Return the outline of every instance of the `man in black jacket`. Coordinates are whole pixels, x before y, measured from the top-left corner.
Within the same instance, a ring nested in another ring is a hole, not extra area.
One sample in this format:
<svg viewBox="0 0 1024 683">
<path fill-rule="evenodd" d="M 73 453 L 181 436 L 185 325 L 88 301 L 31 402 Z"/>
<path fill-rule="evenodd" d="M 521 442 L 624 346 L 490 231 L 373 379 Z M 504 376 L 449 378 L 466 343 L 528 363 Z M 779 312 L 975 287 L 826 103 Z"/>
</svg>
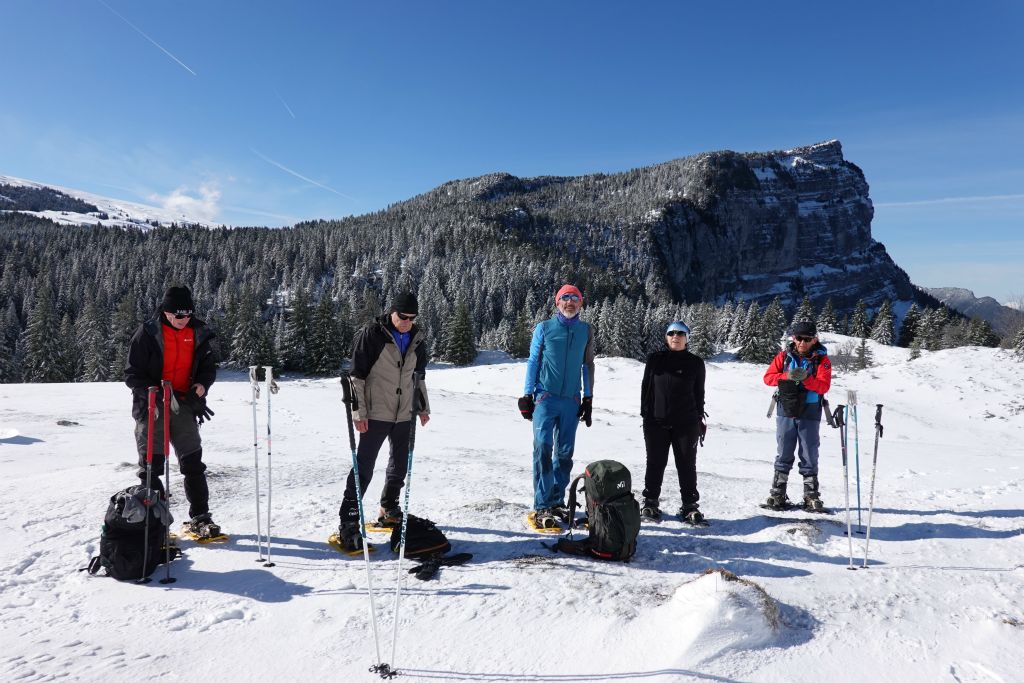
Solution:
<svg viewBox="0 0 1024 683">
<path fill-rule="evenodd" d="M 414 411 L 423 426 L 429 421 L 429 404 L 424 380 L 427 360 L 423 331 L 414 324 L 418 311 L 418 301 L 413 293 L 402 293 L 395 298 L 387 314 L 360 330 L 354 338 L 351 376 L 356 403 L 353 422 L 360 435 L 357 451 L 360 490 L 365 497 L 378 453 L 385 440 L 390 442 L 390 450 L 385 482 L 380 501 L 379 524 L 390 525 L 401 522 L 403 513 L 398 501 L 407 471 L 410 433 Z M 347 551 L 359 550 L 362 546 L 354 472 L 350 471 L 339 512 L 340 522 L 338 536 Z"/>
<path fill-rule="evenodd" d="M 170 442 L 174 448 L 184 480 L 185 495 L 189 503 L 189 518 L 186 527 L 201 539 L 220 535 L 220 527 L 213 523 L 209 510 L 209 495 L 198 425 L 213 414 L 206 406 L 206 395 L 216 378 L 217 362 L 212 342 L 215 335 L 205 322 L 195 317 L 192 296 L 187 287 L 172 286 L 167 291 L 154 316 L 139 327 L 130 341 L 124 382 L 132 389 L 136 442 L 139 458 L 138 475 L 145 485 L 146 479 L 148 388 L 160 386 L 163 380 L 171 381 L 178 408 L 170 414 Z M 164 491 L 159 476 L 164 470 L 163 417 L 154 419 L 153 440 L 152 487 Z"/>
<path fill-rule="evenodd" d="M 647 456 L 643 507 L 641 513 L 645 519 L 656 521 L 662 519 L 659 504 L 663 478 L 670 446 L 674 456 L 680 486 L 682 506 L 679 515 L 690 524 L 704 524 L 704 518 L 698 507 L 699 494 L 697 489 L 696 456 L 704 416 L 705 366 L 703 360 L 687 350 L 689 327 L 678 320 L 668 326 L 665 337 L 667 349 L 650 354 L 646 362 L 641 391 L 641 411 Z"/>
</svg>

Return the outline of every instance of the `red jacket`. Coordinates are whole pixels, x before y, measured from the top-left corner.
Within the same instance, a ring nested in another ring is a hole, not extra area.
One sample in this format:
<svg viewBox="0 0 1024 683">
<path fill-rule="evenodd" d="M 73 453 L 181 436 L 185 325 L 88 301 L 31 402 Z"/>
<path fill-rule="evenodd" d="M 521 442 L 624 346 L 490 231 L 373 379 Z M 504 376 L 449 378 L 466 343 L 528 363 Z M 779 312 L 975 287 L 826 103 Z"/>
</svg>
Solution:
<svg viewBox="0 0 1024 683">
<path fill-rule="evenodd" d="M 831 363 L 827 355 L 826 348 L 819 343 L 812 349 L 810 360 L 810 367 L 813 371 L 802 383 L 806 389 L 819 395 L 823 395 L 828 392 L 831 382 Z M 786 379 L 786 371 L 795 364 L 799 364 L 800 359 L 791 342 L 785 350 L 781 351 L 777 354 L 764 374 L 764 381 L 766 385 L 777 387 L 779 380 Z"/>
<path fill-rule="evenodd" d="M 162 379 L 171 381 L 174 392 L 187 393 L 191 387 L 191 376 L 195 345 L 195 330 L 189 325 L 180 330 L 162 323 L 161 327 L 164 345 Z"/>
</svg>

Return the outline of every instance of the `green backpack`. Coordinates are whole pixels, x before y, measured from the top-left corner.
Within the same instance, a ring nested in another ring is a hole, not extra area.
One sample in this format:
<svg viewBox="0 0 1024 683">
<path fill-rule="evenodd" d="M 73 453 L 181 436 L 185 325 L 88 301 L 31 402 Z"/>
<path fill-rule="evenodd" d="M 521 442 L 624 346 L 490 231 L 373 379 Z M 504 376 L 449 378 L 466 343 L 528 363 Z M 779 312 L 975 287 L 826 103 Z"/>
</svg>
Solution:
<svg viewBox="0 0 1024 683">
<path fill-rule="evenodd" d="M 622 464 L 611 460 L 602 460 L 590 464 L 582 475 L 571 481 L 568 507 L 570 511 L 575 510 L 579 483 L 582 479 L 588 517 L 589 536 L 576 542 L 570 538 L 560 540 L 555 548 L 571 554 L 586 555 L 608 560 L 628 561 L 635 553 L 640 526 L 640 507 L 632 492 L 630 471 Z"/>
</svg>

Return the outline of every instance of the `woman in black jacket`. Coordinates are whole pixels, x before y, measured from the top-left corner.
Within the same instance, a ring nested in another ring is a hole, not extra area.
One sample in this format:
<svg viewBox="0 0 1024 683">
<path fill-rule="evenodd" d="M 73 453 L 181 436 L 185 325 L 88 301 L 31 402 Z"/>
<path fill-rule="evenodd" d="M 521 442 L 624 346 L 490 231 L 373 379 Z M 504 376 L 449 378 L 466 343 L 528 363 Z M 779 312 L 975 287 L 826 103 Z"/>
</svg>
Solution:
<svg viewBox="0 0 1024 683">
<path fill-rule="evenodd" d="M 702 524 L 704 519 L 698 508 L 699 496 L 696 477 L 696 452 L 701 435 L 704 403 L 705 366 L 703 360 L 686 349 L 690 329 L 685 323 L 678 321 L 670 324 L 666 332 L 666 349 L 651 354 L 646 361 L 641 393 L 641 411 L 647 458 L 642 516 L 647 520 L 660 521 L 659 499 L 670 446 L 673 452 L 680 485 L 682 504 L 679 516 L 691 524 Z"/>
</svg>

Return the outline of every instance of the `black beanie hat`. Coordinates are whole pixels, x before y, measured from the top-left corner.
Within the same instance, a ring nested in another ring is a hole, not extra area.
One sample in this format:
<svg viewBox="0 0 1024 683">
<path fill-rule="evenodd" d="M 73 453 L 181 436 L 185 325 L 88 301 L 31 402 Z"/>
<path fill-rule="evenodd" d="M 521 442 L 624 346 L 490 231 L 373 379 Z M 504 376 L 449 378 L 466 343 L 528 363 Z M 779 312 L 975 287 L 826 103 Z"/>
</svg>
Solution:
<svg viewBox="0 0 1024 683">
<path fill-rule="evenodd" d="M 390 308 L 391 312 L 396 312 L 410 314 L 418 314 L 418 302 L 416 296 L 410 292 L 404 292 L 399 294 L 394 298 Z"/>
<path fill-rule="evenodd" d="M 166 292 L 161 303 L 161 307 L 164 312 L 180 314 L 191 314 L 194 310 L 194 306 L 192 296 L 190 291 L 187 287 L 181 286 L 171 286 Z"/>
<path fill-rule="evenodd" d="M 815 323 L 811 321 L 798 321 L 793 323 L 790 334 L 794 336 L 797 335 L 817 337 L 817 332 Z"/>
</svg>

